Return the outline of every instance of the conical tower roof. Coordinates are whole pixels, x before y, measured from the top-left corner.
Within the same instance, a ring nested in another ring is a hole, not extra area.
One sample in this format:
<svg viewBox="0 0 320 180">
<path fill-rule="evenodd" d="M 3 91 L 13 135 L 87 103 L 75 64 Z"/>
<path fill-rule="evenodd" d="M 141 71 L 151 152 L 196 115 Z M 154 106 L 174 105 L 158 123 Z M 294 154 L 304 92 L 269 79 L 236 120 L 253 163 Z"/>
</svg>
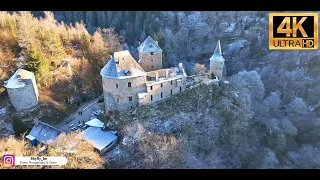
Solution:
<svg viewBox="0 0 320 180">
<path fill-rule="evenodd" d="M 210 59 L 210 61 L 222 62 L 225 61 L 222 55 L 221 47 L 220 42 L 220 40 L 218 40 L 217 45 L 215 49 L 214 53 Z"/>
</svg>

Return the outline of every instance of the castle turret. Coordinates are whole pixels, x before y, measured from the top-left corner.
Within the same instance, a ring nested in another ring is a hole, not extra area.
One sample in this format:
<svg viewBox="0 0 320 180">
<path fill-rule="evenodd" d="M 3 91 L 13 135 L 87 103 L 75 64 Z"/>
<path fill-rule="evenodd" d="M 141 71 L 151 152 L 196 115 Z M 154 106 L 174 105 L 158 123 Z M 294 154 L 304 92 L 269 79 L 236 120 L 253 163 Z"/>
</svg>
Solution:
<svg viewBox="0 0 320 180">
<path fill-rule="evenodd" d="M 139 53 L 139 61 L 138 61 L 140 65 L 146 72 L 156 70 L 161 69 L 163 68 L 162 63 L 162 52 L 163 50 L 158 46 L 158 42 L 153 40 L 149 35 L 146 40 L 138 47 Z"/>
<path fill-rule="evenodd" d="M 220 41 L 219 39 L 215 50 L 214 53 L 210 59 L 210 74 L 213 73 L 214 75 L 214 76 L 218 77 L 219 80 L 222 79 L 222 75 L 224 64 L 225 59 L 223 58 L 221 48 Z"/>
<path fill-rule="evenodd" d="M 144 91 L 145 89 L 146 74 L 145 72 L 131 55 L 128 50 L 124 51 L 115 52 L 113 57 L 109 61 L 102 69 L 100 73 L 102 77 L 103 92 L 104 96 L 105 108 L 106 112 L 111 111 L 124 110 L 136 108 L 138 105 L 138 97 L 137 92 Z"/>
<path fill-rule="evenodd" d="M 34 73 L 23 69 L 18 69 L 11 78 L 7 81 L 6 81 L 4 86 L 6 87 L 10 100 L 12 104 L 16 111 L 21 111 L 29 109 L 34 107 L 38 105 L 38 95 L 39 95 L 37 87 L 35 78 Z"/>
</svg>

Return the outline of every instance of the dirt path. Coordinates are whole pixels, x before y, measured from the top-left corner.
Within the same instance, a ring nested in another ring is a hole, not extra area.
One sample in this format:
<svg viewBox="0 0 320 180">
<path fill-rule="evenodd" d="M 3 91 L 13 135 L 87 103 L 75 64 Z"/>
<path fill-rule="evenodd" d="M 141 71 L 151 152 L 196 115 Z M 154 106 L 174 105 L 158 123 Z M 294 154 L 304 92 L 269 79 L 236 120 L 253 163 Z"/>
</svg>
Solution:
<svg viewBox="0 0 320 180">
<path fill-rule="evenodd" d="M 97 103 L 100 98 L 102 98 L 102 96 L 97 97 L 99 98 L 94 99 L 89 102 L 82 104 L 77 110 L 64 120 L 58 125 L 57 126 L 63 130 L 64 130 L 68 132 L 70 131 L 69 125 L 71 124 L 78 125 L 80 121 L 80 123 L 86 122 L 90 120 L 90 117 L 93 112 L 97 110 L 104 110 L 104 103 Z M 79 112 L 82 112 L 82 115 L 79 114 Z"/>
</svg>

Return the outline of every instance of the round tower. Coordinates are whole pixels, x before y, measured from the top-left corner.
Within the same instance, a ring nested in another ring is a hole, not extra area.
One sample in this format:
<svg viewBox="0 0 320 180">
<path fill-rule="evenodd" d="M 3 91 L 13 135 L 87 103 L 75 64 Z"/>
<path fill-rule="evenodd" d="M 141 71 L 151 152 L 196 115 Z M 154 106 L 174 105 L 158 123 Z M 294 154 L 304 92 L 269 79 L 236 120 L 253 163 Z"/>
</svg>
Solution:
<svg viewBox="0 0 320 180">
<path fill-rule="evenodd" d="M 214 53 L 210 59 L 210 70 L 209 72 L 214 74 L 214 76 L 218 77 L 219 80 L 222 79 L 223 76 L 222 75 L 224 66 L 224 62 L 225 60 L 222 55 L 220 41 L 219 39 L 215 50 Z"/>
<path fill-rule="evenodd" d="M 109 61 L 102 69 L 100 73 L 102 77 L 102 81 L 104 98 L 105 108 L 106 112 L 118 111 L 122 110 L 133 109 L 138 107 L 138 101 L 139 101 L 137 93 L 146 90 L 145 84 L 146 78 L 146 74 L 140 66 L 127 50 L 125 51 L 114 52 L 114 56 Z"/>
</svg>

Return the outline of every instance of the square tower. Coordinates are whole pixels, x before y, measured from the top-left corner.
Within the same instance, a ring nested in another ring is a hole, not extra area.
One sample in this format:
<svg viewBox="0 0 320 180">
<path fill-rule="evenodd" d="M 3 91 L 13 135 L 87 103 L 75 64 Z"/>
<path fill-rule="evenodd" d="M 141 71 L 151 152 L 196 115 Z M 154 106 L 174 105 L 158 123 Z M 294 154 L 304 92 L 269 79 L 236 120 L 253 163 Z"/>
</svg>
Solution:
<svg viewBox="0 0 320 180">
<path fill-rule="evenodd" d="M 140 65 L 146 72 L 156 70 L 161 69 L 163 68 L 162 63 L 162 52 L 163 50 L 159 47 L 157 42 L 153 40 L 149 35 L 144 42 L 138 47 L 139 53 L 139 60 L 138 62 Z"/>
</svg>

